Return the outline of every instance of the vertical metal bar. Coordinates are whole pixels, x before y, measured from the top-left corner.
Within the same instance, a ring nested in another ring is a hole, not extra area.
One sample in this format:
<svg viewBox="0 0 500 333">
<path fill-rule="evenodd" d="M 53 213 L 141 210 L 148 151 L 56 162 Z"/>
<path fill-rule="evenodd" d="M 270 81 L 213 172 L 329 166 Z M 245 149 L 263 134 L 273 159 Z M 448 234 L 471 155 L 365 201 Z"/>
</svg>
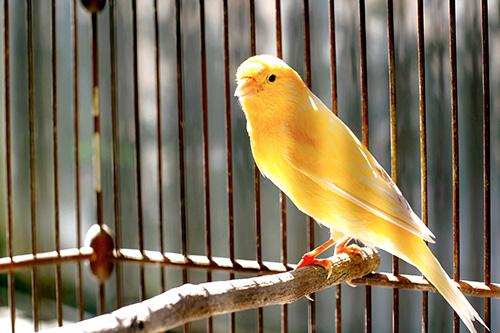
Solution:
<svg viewBox="0 0 500 333">
<path fill-rule="evenodd" d="M 234 209 L 233 200 L 232 153 L 231 117 L 231 104 L 230 81 L 229 73 L 230 69 L 229 48 L 229 33 L 228 10 L 228 0 L 222 0 L 223 6 L 223 23 L 224 63 L 225 95 L 225 106 L 226 138 L 226 149 L 227 153 L 226 157 L 227 177 L 227 190 L 228 210 L 229 232 L 229 256 L 233 264 L 235 259 L 234 240 Z M 231 312 L 229 327 L 230 332 L 235 332 L 235 314 Z M 229 279 L 234 279 L 234 273 L 230 273 Z"/>
<path fill-rule="evenodd" d="M 334 0 L 329 0 L 329 18 L 330 24 L 329 29 L 330 27 L 330 53 L 331 71 L 330 76 L 331 74 L 331 90 L 332 108 L 332 112 L 336 115 L 338 114 L 338 110 L 337 85 L 336 62 L 336 47 L 335 24 L 335 9 Z"/>
<path fill-rule="evenodd" d="M 112 135 L 112 156 L 113 166 L 112 173 L 113 177 L 114 211 L 115 245 L 116 249 L 121 249 L 121 235 L 120 192 L 119 143 L 119 121 L 117 107 L 117 92 L 116 88 L 117 84 L 116 69 L 116 40 L 115 27 L 116 23 L 115 10 L 115 0 L 110 0 L 109 5 L 109 16 L 110 28 L 109 32 L 110 46 L 110 67 L 111 101 Z M 123 307 L 123 293 L 122 270 L 121 262 L 116 262 L 116 297 L 117 307 Z"/>
<path fill-rule="evenodd" d="M 390 108 L 391 158 L 391 176 L 394 182 L 397 183 L 398 168 L 397 163 L 397 134 L 396 111 L 396 93 L 395 70 L 394 32 L 393 5 L 393 0 L 387 0 L 387 18 L 388 40 L 388 56 L 389 78 L 389 100 Z M 393 289 L 393 311 L 392 316 L 393 332 L 399 332 L 399 290 L 396 288 Z M 394 275 L 399 275 L 399 261 L 397 257 L 393 255 L 392 270 Z"/>
<path fill-rule="evenodd" d="M 460 228 L 459 223 L 459 169 L 458 124 L 457 86 L 456 41 L 455 0 L 449 0 L 449 33 L 450 63 L 451 116 L 452 134 L 452 168 L 453 214 L 453 233 L 454 253 L 453 258 L 454 280 L 459 282 L 460 276 L 460 266 L 459 243 Z M 459 333 L 460 321 L 458 315 L 454 311 L 454 320 L 453 324 L 454 332 Z"/>
<path fill-rule="evenodd" d="M 367 75 L 366 37 L 365 6 L 365 0 L 359 0 L 360 44 L 360 69 L 361 91 L 361 102 L 362 124 L 362 142 L 367 148 L 369 145 L 368 120 L 368 98 Z M 365 332 L 369 333 L 372 331 L 371 318 L 372 317 L 371 290 L 371 286 L 365 286 Z"/>
<path fill-rule="evenodd" d="M 94 11 L 91 16 L 92 24 L 92 60 L 93 100 L 93 109 L 94 153 L 94 165 L 95 189 L 97 209 L 96 211 L 97 215 L 96 217 L 98 225 L 103 225 L 103 212 L 102 195 L 101 178 L 100 145 L 100 116 L 99 103 L 98 58 L 98 36 L 97 15 Z M 103 282 L 99 282 L 99 313 L 101 314 L 105 313 L 105 287 Z"/>
<path fill-rule="evenodd" d="M 262 264 L 262 242 L 261 219 L 261 211 L 260 188 L 260 173 L 257 165 L 253 162 L 254 180 L 255 208 L 255 217 L 256 239 L 255 241 L 256 245 L 256 259 L 259 264 Z M 250 40 L 250 52 L 252 56 L 256 54 L 256 41 L 255 18 L 255 0 L 249 0 Z M 263 308 L 258 308 L 257 310 L 258 332 L 263 332 Z"/>
<path fill-rule="evenodd" d="M 74 156 L 75 178 L 75 194 L 76 216 L 76 244 L 77 248 L 81 248 L 81 216 L 80 193 L 80 173 L 79 150 L 79 103 L 78 64 L 78 17 L 77 0 L 73 0 L 73 20 L 72 24 L 73 40 L 73 81 L 74 115 L 74 122 L 73 126 L 74 130 Z M 82 265 L 80 261 L 77 262 L 76 292 L 76 296 L 78 304 L 78 312 L 80 321 L 84 319 L 83 290 L 82 278 L 83 274 L 82 269 Z"/>
<path fill-rule="evenodd" d="M 176 0 L 175 4 L 176 14 L 176 40 L 177 82 L 178 118 L 178 131 L 179 165 L 180 189 L 180 204 L 181 226 L 181 253 L 186 257 L 188 248 L 187 239 L 187 226 L 186 203 L 185 169 L 184 150 L 184 125 L 183 102 L 183 94 L 182 53 L 182 42 L 181 19 L 181 4 L 180 0 Z M 182 277 L 183 283 L 187 283 L 188 279 L 188 272 L 185 267 L 182 271 Z M 184 324 L 184 332 L 188 331 L 188 324 Z"/>
<path fill-rule="evenodd" d="M 365 0 L 359 0 L 360 37 L 360 69 L 361 91 L 361 101 L 362 123 L 362 138 L 363 144 L 367 147 L 369 146 L 368 123 L 368 98 L 367 75 L 367 67 L 366 44 L 366 23 L 365 4 Z"/>
<path fill-rule="evenodd" d="M 158 0 L 154 0 L 154 16 L 155 38 L 155 65 L 156 87 L 156 122 L 157 160 L 158 188 L 158 197 L 159 237 L 160 251 L 162 254 L 165 252 L 163 239 L 164 229 L 163 200 L 163 176 L 162 151 L 161 104 L 161 87 L 160 64 L 160 51 L 159 32 L 158 9 Z M 160 283 L 162 292 L 165 292 L 165 276 L 164 268 L 160 266 Z"/>
<path fill-rule="evenodd" d="M 58 128 L 57 105 L 57 59 L 56 20 L 56 7 L 55 0 L 52 0 L 51 7 L 51 34 L 52 48 L 51 79 L 52 119 L 53 158 L 54 196 L 54 214 L 55 248 L 58 253 L 60 250 L 60 234 L 59 193 L 58 150 Z M 61 268 L 60 264 L 57 263 L 55 273 L 56 302 L 58 326 L 62 326 L 63 322 L 63 318 L 61 294 L 62 293 Z"/>
<path fill-rule="evenodd" d="M 133 51 L 133 66 L 134 88 L 134 121 L 135 143 L 136 180 L 137 196 L 137 213 L 139 245 L 139 249 L 142 253 L 144 250 L 144 236 L 143 217 L 142 194 L 141 163 L 141 142 L 140 119 L 138 83 L 138 61 L 137 48 L 138 50 L 137 41 L 137 11 L 136 0 L 132 0 L 132 7 Z M 145 273 L 143 263 L 140 266 L 140 290 L 141 300 L 146 299 Z"/>
<path fill-rule="evenodd" d="M 311 89 L 312 84 L 311 65 L 310 33 L 310 23 L 309 4 L 309 0 L 303 0 L 304 20 L 304 50 L 305 72 L 305 77 L 307 86 Z M 316 310 L 315 303 L 312 301 L 308 301 L 308 332 L 316 332 Z M 308 223 L 307 225 L 308 243 L 308 251 L 314 249 L 315 238 L 314 229 L 314 219 L 308 215 L 307 219 Z M 314 300 L 315 298 L 314 294 L 310 296 Z"/>
<path fill-rule="evenodd" d="M 426 127 L 426 122 L 425 71 L 424 26 L 424 5 L 423 0 L 417 0 L 417 18 L 418 60 L 419 98 L 419 116 L 420 138 L 420 153 L 421 175 L 421 210 L 422 220 L 425 225 L 428 225 L 427 200 L 427 150 Z M 422 332 L 428 332 L 428 292 L 422 292 Z"/>
<path fill-rule="evenodd" d="M 280 191 L 280 207 L 281 219 L 280 223 L 281 249 L 281 262 L 286 266 L 288 262 L 287 249 L 287 210 L 286 196 L 284 192 Z M 281 7 L 281 0 L 275 0 L 275 9 L 276 31 L 276 50 L 278 58 L 283 58 L 282 41 Z M 281 308 L 281 328 L 282 333 L 288 332 L 288 305 L 284 304 Z"/>
<path fill-rule="evenodd" d="M 338 106 L 337 85 L 336 62 L 336 47 L 335 24 L 335 9 L 334 0 L 330 0 L 329 3 L 330 40 L 330 44 L 331 80 L 331 90 L 332 108 L 332 112 L 336 115 L 338 115 Z M 335 300 L 336 304 L 335 313 L 335 321 L 336 333 L 341 333 L 342 329 L 342 312 L 341 303 L 342 305 L 341 296 L 341 283 L 335 289 Z"/>
<path fill-rule="evenodd" d="M 491 255 L 491 208 L 490 185 L 490 91 L 489 68 L 489 48 L 488 25 L 488 4 L 487 0 L 481 0 L 481 23 L 482 45 L 482 82 L 483 98 L 482 102 L 483 106 L 483 128 L 482 132 L 483 148 L 483 187 L 484 215 L 483 219 L 484 229 L 484 280 L 485 284 L 491 284 L 491 271 L 490 267 Z M 491 328 L 491 298 L 484 298 L 484 321 L 487 326 Z M 483 328 L 483 332 L 488 332 L 487 328 Z"/>
<path fill-rule="evenodd" d="M 206 49 L 205 26 L 205 0 L 199 0 L 200 20 L 200 46 L 201 68 L 202 100 L 202 111 L 203 133 L 203 170 L 204 192 L 204 211 L 205 219 L 204 223 L 205 231 L 205 252 L 210 261 L 212 258 L 211 233 L 210 197 L 209 146 L 208 106 L 207 80 L 206 63 Z M 206 328 L 207 332 L 213 332 L 213 318 L 209 317 L 207 320 L 207 324 Z M 212 281 L 212 274 L 211 270 L 207 270 L 206 274 L 206 278 L 208 282 Z"/>
<path fill-rule="evenodd" d="M 11 140 L 10 86 L 10 40 L 9 17 L 9 0 L 4 0 L 4 60 L 5 74 L 4 78 L 5 84 L 5 145 L 6 156 L 7 188 L 7 254 L 12 260 L 13 252 L 13 218 L 12 195 L 12 173 Z M 16 310 L 15 303 L 14 273 L 9 270 L 8 277 L 8 286 L 9 302 L 11 329 L 12 333 L 15 333 Z"/>
<path fill-rule="evenodd" d="M 275 0 L 275 10 L 276 30 L 276 48 L 277 56 L 280 58 L 284 57 L 283 56 L 282 43 L 282 33 L 281 12 L 281 0 Z"/>
<path fill-rule="evenodd" d="M 30 201 L 31 223 L 31 246 L 32 254 L 35 255 L 37 251 L 37 222 L 36 199 L 37 188 L 36 185 L 36 163 L 35 140 L 34 89 L 34 77 L 33 36 L 33 5 L 32 0 L 27 0 L 27 22 L 28 38 L 27 42 L 28 56 L 28 101 L 29 123 L 29 146 L 30 186 Z M 32 296 L 32 312 L 34 327 L 34 332 L 39 330 L 38 292 L 37 279 L 37 268 L 33 266 L 31 274 Z"/>
</svg>

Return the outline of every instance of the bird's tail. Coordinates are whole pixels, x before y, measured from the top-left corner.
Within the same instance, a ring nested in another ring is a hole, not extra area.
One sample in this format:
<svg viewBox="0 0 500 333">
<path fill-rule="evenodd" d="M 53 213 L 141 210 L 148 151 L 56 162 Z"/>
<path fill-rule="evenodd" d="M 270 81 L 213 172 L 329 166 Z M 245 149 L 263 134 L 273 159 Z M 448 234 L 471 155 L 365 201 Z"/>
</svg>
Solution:
<svg viewBox="0 0 500 333">
<path fill-rule="evenodd" d="M 477 333 L 473 323 L 476 319 L 479 322 L 489 330 L 481 318 L 465 297 L 449 277 L 428 247 L 420 238 L 413 244 L 411 251 L 413 255 L 408 256 L 407 259 L 422 272 L 426 279 L 432 283 L 432 284 L 446 300 L 460 317 L 470 332 Z"/>
</svg>

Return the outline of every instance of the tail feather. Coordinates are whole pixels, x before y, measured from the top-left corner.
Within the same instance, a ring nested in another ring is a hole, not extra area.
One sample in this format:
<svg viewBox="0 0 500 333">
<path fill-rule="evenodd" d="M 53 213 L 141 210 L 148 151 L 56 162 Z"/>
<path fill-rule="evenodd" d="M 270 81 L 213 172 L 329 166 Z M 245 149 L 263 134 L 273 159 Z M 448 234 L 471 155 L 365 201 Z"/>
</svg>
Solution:
<svg viewBox="0 0 500 333">
<path fill-rule="evenodd" d="M 444 270 L 438 261 L 424 242 L 419 239 L 418 246 L 413 248 L 415 255 L 412 255 L 406 258 L 421 271 L 428 281 L 430 281 L 433 285 L 452 307 L 462 320 L 470 332 L 477 333 L 473 323 L 476 320 L 489 330 L 489 329 L 481 318 L 462 293 L 457 287 Z"/>
</svg>

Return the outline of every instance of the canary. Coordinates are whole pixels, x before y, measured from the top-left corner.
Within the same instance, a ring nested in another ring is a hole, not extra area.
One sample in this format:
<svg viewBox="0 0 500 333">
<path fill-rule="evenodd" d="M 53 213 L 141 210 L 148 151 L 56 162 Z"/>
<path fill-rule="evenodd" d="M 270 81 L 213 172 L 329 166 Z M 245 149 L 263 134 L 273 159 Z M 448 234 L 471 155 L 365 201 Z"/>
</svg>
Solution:
<svg viewBox="0 0 500 333">
<path fill-rule="evenodd" d="M 456 312 L 471 332 L 476 332 L 473 322 L 477 320 L 486 327 L 482 319 L 449 277 L 424 241 L 434 243 L 434 235 L 414 212 L 396 185 L 368 150 L 342 121 L 328 109 L 323 102 L 310 91 L 297 73 L 282 60 L 270 55 L 258 55 L 245 60 L 236 71 L 237 87 L 235 93 L 239 100 L 247 120 L 247 130 L 250 140 L 253 157 L 261 173 L 287 195 L 299 209 L 330 229 L 331 239 L 302 257 L 298 267 L 317 264 L 330 269 L 329 261 L 315 258 L 322 252 L 334 245 L 336 252 L 359 252 L 359 247 L 347 243 L 352 239 L 356 239 L 369 246 L 380 248 L 417 267 L 442 295 Z"/>
</svg>

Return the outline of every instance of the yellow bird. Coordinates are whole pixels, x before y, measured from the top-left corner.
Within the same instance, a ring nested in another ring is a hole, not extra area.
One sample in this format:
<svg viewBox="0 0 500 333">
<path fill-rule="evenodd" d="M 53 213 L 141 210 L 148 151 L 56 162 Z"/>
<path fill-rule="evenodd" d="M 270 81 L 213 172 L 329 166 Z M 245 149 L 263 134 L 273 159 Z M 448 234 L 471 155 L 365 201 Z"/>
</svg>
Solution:
<svg viewBox="0 0 500 333">
<path fill-rule="evenodd" d="M 486 327 L 482 319 L 449 277 L 424 241 L 434 243 L 434 236 L 414 212 L 396 185 L 372 155 L 360 142 L 347 126 L 337 117 L 308 88 L 297 73 L 282 60 L 270 55 L 258 55 L 248 59 L 239 66 L 236 75 L 238 85 L 234 95 L 238 97 L 247 121 L 247 129 L 251 144 L 252 153 L 259 170 L 287 195 L 299 209 L 330 229 L 331 237 L 326 243 L 304 255 L 298 267 L 317 264 L 330 269 L 329 261 L 316 259 L 319 254 L 335 244 L 336 252 L 358 252 L 359 248 L 354 245 L 346 245 L 353 237 L 367 245 L 380 248 L 395 255 L 418 268 L 443 296 L 457 313 L 471 332 L 477 332 L 472 321 L 476 320 Z"/>
</svg>

